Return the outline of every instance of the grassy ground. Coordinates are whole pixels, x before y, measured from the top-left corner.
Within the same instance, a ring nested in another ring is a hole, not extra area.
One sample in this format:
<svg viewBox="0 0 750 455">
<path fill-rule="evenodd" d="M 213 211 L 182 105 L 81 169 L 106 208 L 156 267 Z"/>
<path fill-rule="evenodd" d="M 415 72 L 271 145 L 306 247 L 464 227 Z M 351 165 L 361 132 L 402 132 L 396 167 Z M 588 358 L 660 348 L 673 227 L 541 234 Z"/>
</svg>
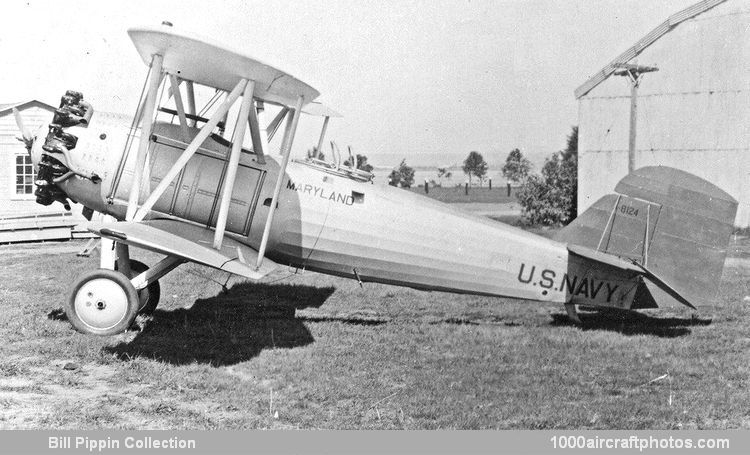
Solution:
<svg viewBox="0 0 750 455">
<path fill-rule="evenodd" d="M 409 190 L 446 203 L 517 203 L 516 192 L 519 188 L 512 188 L 511 195 L 507 197 L 507 191 L 506 187 L 494 187 L 490 190 L 487 186 L 481 187 L 473 187 L 469 188 L 469 194 L 466 196 L 464 187 L 429 187 L 429 193 L 425 193 L 423 185 L 407 189 Z"/>
<path fill-rule="evenodd" d="M 60 311 L 71 281 L 78 273 L 97 266 L 97 258 L 77 258 L 73 253 L 82 243 L 0 246 L 0 428 L 334 428 L 371 429 L 594 428 L 603 429 L 750 428 L 750 334 L 750 304 L 742 299 L 750 293 L 750 239 L 739 241 L 724 273 L 720 296 L 715 307 L 702 309 L 697 316 L 683 309 L 664 309 L 639 315 L 583 313 L 583 328 L 569 324 L 560 306 L 502 299 L 427 292 L 357 282 L 285 269 L 259 285 L 230 280 L 228 295 L 221 291 L 226 275 L 194 266 L 183 266 L 162 280 L 162 304 L 152 317 L 139 319 L 136 330 L 108 339 L 74 333 Z M 155 255 L 135 255 L 153 264 Z"/>
</svg>

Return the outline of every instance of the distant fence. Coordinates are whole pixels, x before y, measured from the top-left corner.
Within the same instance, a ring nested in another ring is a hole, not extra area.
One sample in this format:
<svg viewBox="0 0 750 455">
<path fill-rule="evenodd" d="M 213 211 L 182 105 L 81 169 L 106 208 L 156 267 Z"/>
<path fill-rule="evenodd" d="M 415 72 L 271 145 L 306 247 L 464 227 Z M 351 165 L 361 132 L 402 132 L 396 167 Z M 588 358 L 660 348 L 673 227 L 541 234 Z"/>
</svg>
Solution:
<svg viewBox="0 0 750 455">
<path fill-rule="evenodd" d="M 59 213 L 40 214 L 30 215 L 20 215 L 0 217 L 0 243 L 29 242 L 51 240 L 62 240 L 74 238 L 88 238 L 94 236 L 89 232 L 75 229 L 75 227 L 85 221 L 69 212 Z"/>
<path fill-rule="evenodd" d="M 508 197 L 507 186 L 493 186 L 491 190 L 486 184 L 484 187 L 472 186 L 468 187 L 468 191 L 464 185 L 458 186 L 437 186 L 429 185 L 428 192 L 425 194 L 424 184 L 419 185 L 411 188 L 409 190 L 446 203 L 464 203 L 468 202 L 485 203 L 504 203 L 517 202 L 516 193 L 520 188 L 515 186 L 511 187 L 511 193 Z"/>
</svg>

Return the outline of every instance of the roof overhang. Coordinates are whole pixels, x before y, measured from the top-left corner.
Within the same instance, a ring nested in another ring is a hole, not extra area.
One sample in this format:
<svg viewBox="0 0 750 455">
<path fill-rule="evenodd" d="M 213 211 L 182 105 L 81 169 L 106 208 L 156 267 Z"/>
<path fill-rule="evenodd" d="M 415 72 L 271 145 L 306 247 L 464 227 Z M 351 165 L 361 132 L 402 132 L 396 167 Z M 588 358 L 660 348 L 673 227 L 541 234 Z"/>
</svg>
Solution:
<svg viewBox="0 0 750 455">
<path fill-rule="evenodd" d="M 38 100 L 34 99 L 29 101 L 4 104 L 0 104 L 0 117 L 4 116 L 12 112 L 13 109 L 15 108 L 21 111 L 29 107 L 39 107 L 53 112 L 56 108 L 53 106 Z"/>
<path fill-rule="evenodd" d="M 604 81 L 624 64 L 636 57 L 653 43 L 684 21 L 691 19 L 701 14 L 726 1 L 727 0 L 703 0 L 679 12 L 674 14 L 633 45 L 633 46 L 621 54 L 580 86 L 574 92 L 576 99 L 583 97 Z"/>
</svg>

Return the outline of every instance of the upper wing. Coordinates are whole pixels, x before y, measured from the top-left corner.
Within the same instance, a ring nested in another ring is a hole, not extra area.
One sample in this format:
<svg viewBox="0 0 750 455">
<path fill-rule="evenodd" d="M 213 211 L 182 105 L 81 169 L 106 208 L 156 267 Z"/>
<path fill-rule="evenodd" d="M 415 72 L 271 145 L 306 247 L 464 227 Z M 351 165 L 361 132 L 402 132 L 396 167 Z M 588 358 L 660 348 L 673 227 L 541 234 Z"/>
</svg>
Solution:
<svg viewBox="0 0 750 455">
<path fill-rule="evenodd" d="M 132 28 L 127 31 L 146 66 L 151 64 L 152 55 L 158 54 L 163 57 L 163 67 L 167 73 L 178 75 L 182 79 L 230 92 L 241 78 L 255 81 L 253 96 L 258 99 L 291 107 L 296 105 L 298 97 L 302 96 L 307 104 L 321 95 L 318 91 L 306 83 L 281 70 L 240 52 L 234 51 L 207 38 L 181 32 L 174 27 L 152 27 Z"/>
<path fill-rule="evenodd" d="M 207 228 L 175 220 L 151 220 L 153 221 L 135 222 L 92 223 L 87 225 L 88 230 L 106 238 L 129 245 L 135 246 L 167 255 L 179 257 L 189 261 L 205 265 L 252 279 L 257 280 L 274 270 L 279 265 L 268 259 L 264 259 L 260 268 L 256 270 L 255 265 L 258 255 L 257 251 L 246 245 L 224 236 L 221 250 L 217 250 L 212 247 L 214 232 Z"/>
<path fill-rule="evenodd" d="M 329 107 L 319 102 L 315 101 L 307 104 L 303 107 L 302 112 L 309 115 L 314 116 L 340 118 L 342 117 L 342 115 Z"/>
</svg>

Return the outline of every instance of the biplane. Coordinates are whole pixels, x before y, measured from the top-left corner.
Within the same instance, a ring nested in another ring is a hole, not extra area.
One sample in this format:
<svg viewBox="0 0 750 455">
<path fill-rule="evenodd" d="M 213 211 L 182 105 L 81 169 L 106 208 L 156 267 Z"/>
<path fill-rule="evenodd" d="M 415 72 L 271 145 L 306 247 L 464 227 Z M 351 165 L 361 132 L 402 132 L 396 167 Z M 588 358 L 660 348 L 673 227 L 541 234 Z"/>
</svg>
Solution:
<svg viewBox="0 0 750 455">
<path fill-rule="evenodd" d="M 551 240 L 495 221 L 470 215 L 447 205 L 395 187 L 374 184 L 372 175 L 338 159 L 289 158 L 300 121 L 323 121 L 316 148 L 323 148 L 328 122 L 339 114 L 319 103 L 316 89 L 283 71 L 209 40 L 177 31 L 167 23 L 159 27 L 135 28 L 127 32 L 149 70 L 133 123 L 120 141 L 98 128 L 93 107 L 77 92 L 66 92 L 51 124 L 34 134 L 17 118 L 37 173 L 37 201 L 42 204 L 78 202 L 89 219 L 97 211 L 108 219 L 88 223 L 88 229 L 101 237 L 100 268 L 86 272 L 73 284 L 64 309 L 71 324 L 81 332 L 107 336 L 127 330 L 139 313 L 153 311 L 158 303 L 160 279 L 184 262 L 197 263 L 257 281 L 281 265 L 354 279 L 431 290 L 563 303 L 570 317 L 577 321 L 576 305 L 634 310 L 676 301 L 692 307 L 711 303 L 716 294 L 738 203 L 721 189 L 691 174 L 665 167 L 644 167 L 621 179 L 614 193 L 599 200 Z M 130 259 L 130 248 L 143 248 L 164 256 L 150 267 Z"/>
</svg>

